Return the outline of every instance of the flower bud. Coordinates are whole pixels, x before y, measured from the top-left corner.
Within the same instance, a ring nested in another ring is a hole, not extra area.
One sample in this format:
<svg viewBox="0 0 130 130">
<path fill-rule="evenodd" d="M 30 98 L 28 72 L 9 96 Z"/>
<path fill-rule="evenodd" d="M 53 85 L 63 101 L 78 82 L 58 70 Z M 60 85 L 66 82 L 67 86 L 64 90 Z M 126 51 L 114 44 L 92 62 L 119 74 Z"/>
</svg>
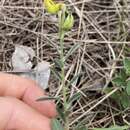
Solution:
<svg viewBox="0 0 130 130">
<path fill-rule="evenodd" d="M 63 29 L 66 31 L 72 28 L 74 23 L 74 18 L 72 14 L 67 14 L 67 17 L 66 17 L 64 22 L 62 28 Z"/>
<path fill-rule="evenodd" d="M 44 0 L 44 4 L 46 9 L 48 13 L 55 14 L 57 14 L 62 8 L 63 4 L 61 3 L 56 3 L 52 0 Z"/>
</svg>

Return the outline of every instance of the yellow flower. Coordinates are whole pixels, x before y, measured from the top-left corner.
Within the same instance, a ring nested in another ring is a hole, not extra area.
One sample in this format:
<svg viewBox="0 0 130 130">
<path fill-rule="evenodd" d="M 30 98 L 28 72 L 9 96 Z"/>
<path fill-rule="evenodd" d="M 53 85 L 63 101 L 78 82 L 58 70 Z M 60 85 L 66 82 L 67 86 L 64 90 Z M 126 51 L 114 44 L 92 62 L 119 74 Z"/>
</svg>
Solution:
<svg viewBox="0 0 130 130">
<path fill-rule="evenodd" d="M 62 5 L 63 6 L 65 5 L 61 3 L 56 3 L 52 0 L 44 0 L 44 4 L 46 9 L 48 13 L 55 14 L 56 14 L 62 9 Z"/>
<path fill-rule="evenodd" d="M 67 31 L 68 30 L 72 28 L 74 23 L 74 18 L 72 14 L 68 14 L 67 17 L 66 17 L 64 22 L 62 28 Z"/>
</svg>

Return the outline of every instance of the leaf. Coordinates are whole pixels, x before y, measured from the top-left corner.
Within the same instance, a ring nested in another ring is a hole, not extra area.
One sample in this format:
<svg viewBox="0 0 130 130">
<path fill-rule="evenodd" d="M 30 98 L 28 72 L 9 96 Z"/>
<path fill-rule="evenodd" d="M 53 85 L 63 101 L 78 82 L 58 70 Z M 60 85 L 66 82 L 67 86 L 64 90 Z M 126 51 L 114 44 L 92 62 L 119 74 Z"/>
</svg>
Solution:
<svg viewBox="0 0 130 130">
<path fill-rule="evenodd" d="M 67 110 L 71 107 L 72 103 L 77 100 L 80 99 L 81 95 L 79 92 L 75 94 L 68 100 L 67 105 Z"/>
<path fill-rule="evenodd" d="M 78 93 L 74 94 L 68 101 L 68 103 L 71 103 L 79 99 L 80 99 L 81 95 L 79 91 Z"/>
<path fill-rule="evenodd" d="M 71 86 L 81 75 L 82 74 L 77 74 L 79 75 L 74 76 L 67 85 L 68 88 L 70 84 Z"/>
<path fill-rule="evenodd" d="M 24 69 L 24 71 L 27 70 L 31 70 L 31 68 L 33 65 L 31 61 L 35 55 L 35 54 L 34 50 L 30 47 L 20 45 L 16 45 L 18 46 L 15 46 L 15 50 L 12 56 L 11 61 L 14 71 L 15 70 L 23 71 Z"/>
<path fill-rule="evenodd" d="M 130 105 L 130 101 L 128 96 L 126 92 L 122 91 L 116 91 L 115 93 L 111 95 L 111 97 L 114 101 L 118 103 L 118 105 L 123 107 L 124 108 L 128 108 Z M 104 92 L 107 94 L 108 93 L 112 91 L 112 88 L 106 88 Z"/>
<path fill-rule="evenodd" d="M 19 45 L 18 44 L 15 48 L 15 50 L 12 56 L 11 60 L 13 68 L 13 71 L 18 71 L 23 72 L 18 74 L 23 77 L 29 78 L 37 82 L 42 89 L 44 89 L 48 88 L 48 83 L 50 76 L 50 66 L 49 62 L 43 61 L 37 63 L 37 66 L 36 64 L 34 68 L 33 65 L 34 65 L 32 61 L 35 56 L 35 54 L 34 50 L 30 47 Z"/>
<path fill-rule="evenodd" d="M 77 121 L 76 127 L 75 125 L 74 130 L 88 130 L 87 126 L 86 125 L 86 120 L 84 119 L 82 120 L 78 122 Z"/>
<path fill-rule="evenodd" d="M 127 75 L 124 69 L 122 69 L 118 75 L 114 78 L 113 78 L 112 82 L 118 87 L 125 88 L 127 84 L 126 82 L 127 78 Z"/>
<path fill-rule="evenodd" d="M 81 46 L 79 44 L 75 44 L 75 45 L 71 47 L 69 51 L 67 53 L 65 57 L 65 60 L 67 60 L 69 56 L 70 56 Z"/>
<path fill-rule="evenodd" d="M 120 98 L 121 96 L 119 89 L 118 91 L 117 91 L 110 96 L 110 98 L 111 98 L 116 102 L 118 102 L 116 103 L 120 106 L 121 105 L 120 100 L 119 96 Z M 110 93 L 113 89 L 108 87 L 103 91 L 107 94 Z"/>
<path fill-rule="evenodd" d="M 57 68 L 58 67 L 61 69 L 63 65 L 62 64 L 61 60 L 57 59 L 55 59 L 54 62 Z"/>
<path fill-rule="evenodd" d="M 76 130 L 88 130 L 86 126 L 82 125 L 84 126 L 77 127 Z"/>
<path fill-rule="evenodd" d="M 123 107 L 123 108 L 127 109 L 126 108 L 130 107 L 130 100 L 127 94 L 127 93 L 122 91 L 120 98 L 119 96 L 121 104 Z"/>
<path fill-rule="evenodd" d="M 40 61 L 34 69 L 35 72 L 34 75 L 31 76 L 32 78 L 33 79 L 38 83 L 41 88 L 46 89 L 48 88 L 48 84 L 50 76 L 50 71 L 51 73 L 50 67 L 50 63 L 45 61 L 41 61 L 41 63 Z"/>
<path fill-rule="evenodd" d="M 126 58 L 123 60 L 124 66 L 124 67 L 126 71 L 127 74 L 130 74 L 130 59 Z"/>
<path fill-rule="evenodd" d="M 112 81 L 113 83 L 119 87 L 125 88 L 123 87 L 126 86 L 126 81 L 122 78 L 119 76 L 115 77 Z"/>
<path fill-rule="evenodd" d="M 57 111 L 61 119 L 65 122 L 65 115 L 62 109 L 58 107 L 57 106 Z"/>
<path fill-rule="evenodd" d="M 64 130 L 64 129 L 60 122 L 58 121 L 60 120 L 54 119 L 53 118 L 51 124 L 52 130 Z"/>
<path fill-rule="evenodd" d="M 127 75 L 125 71 L 125 69 L 121 69 L 123 70 L 120 70 L 119 76 L 124 80 L 127 80 Z"/>
<path fill-rule="evenodd" d="M 41 97 L 35 100 L 37 101 L 41 101 L 50 100 L 55 100 L 59 98 L 53 97 L 47 97 L 43 96 L 45 97 Z"/>
<path fill-rule="evenodd" d="M 60 81 L 61 81 L 61 77 L 58 71 L 56 71 L 53 67 L 51 70 L 55 77 Z"/>
<path fill-rule="evenodd" d="M 126 91 L 129 96 L 130 94 L 130 80 L 127 81 Z"/>
<path fill-rule="evenodd" d="M 128 128 L 130 128 L 129 126 L 113 126 L 109 128 L 95 128 L 92 130 L 128 130 Z"/>
</svg>

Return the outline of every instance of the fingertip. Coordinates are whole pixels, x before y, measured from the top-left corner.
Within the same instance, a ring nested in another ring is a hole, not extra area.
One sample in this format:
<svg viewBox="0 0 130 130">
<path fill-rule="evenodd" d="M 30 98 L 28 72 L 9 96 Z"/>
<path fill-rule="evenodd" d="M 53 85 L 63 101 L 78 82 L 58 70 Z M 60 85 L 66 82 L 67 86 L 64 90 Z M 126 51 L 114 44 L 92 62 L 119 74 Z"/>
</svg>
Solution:
<svg viewBox="0 0 130 130">
<path fill-rule="evenodd" d="M 36 101 L 37 106 L 39 106 L 38 109 L 39 107 L 39 111 L 43 112 L 42 113 L 50 118 L 52 118 L 56 117 L 57 113 L 56 108 L 56 104 L 52 101 Z M 45 107 L 46 104 L 46 109 Z M 46 115 L 45 113 L 46 110 Z"/>
<path fill-rule="evenodd" d="M 28 104 L 32 106 L 32 107 L 36 109 L 44 115 L 50 118 L 52 118 L 56 116 L 57 115 L 56 108 L 56 103 L 55 105 L 54 101 L 49 100 L 43 101 L 36 101 L 38 98 L 45 95 L 45 93 L 40 87 L 36 86 L 31 86 L 33 87 L 29 87 L 26 91 L 24 95 L 23 100 Z"/>
</svg>

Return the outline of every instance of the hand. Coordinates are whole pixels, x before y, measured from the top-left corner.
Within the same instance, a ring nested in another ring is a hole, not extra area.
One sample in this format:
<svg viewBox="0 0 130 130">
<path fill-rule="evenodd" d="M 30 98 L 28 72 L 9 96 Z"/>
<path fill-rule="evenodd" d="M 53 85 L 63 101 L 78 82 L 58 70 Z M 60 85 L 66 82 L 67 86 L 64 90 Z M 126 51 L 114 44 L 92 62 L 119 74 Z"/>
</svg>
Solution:
<svg viewBox="0 0 130 130">
<path fill-rule="evenodd" d="M 37 102 L 36 99 L 44 95 L 44 93 L 42 89 L 38 87 L 38 85 L 33 81 L 32 80 L 19 77 L 19 76 L 1 73 L 0 74 L 0 130 L 50 130 L 50 118 L 52 118 L 56 116 L 56 112 L 55 105 L 53 101 L 47 101 Z"/>
</svg>

